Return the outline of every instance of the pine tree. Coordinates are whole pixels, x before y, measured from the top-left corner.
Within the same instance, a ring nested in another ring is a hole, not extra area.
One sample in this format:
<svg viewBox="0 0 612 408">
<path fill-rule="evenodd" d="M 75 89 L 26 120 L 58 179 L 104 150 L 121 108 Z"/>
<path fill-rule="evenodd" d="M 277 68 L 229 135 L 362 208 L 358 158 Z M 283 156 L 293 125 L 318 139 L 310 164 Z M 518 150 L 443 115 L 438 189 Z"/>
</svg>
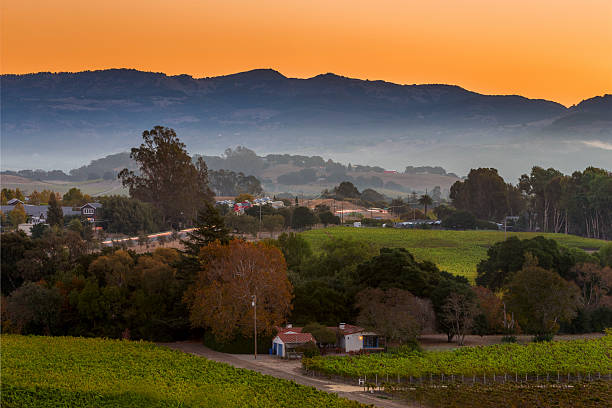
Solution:
<svg viewBox="0 0 612 408">
<path fill-rule="evenodd" d="M 227 244 L 230 241 L 229 230 L 225 225 L 223 217 L 219 213 L 217 209 L 209 202 L 205 202 L 205 205 L 198 212 L 195 222 L 195 230 L 187 234 L 188 238 L 182 241 L 186 248 L 185 252 L 190 255 L 194 256 L 198 255 L 202 247 L 218 240 L 223 244 Z"/>
<path fill-rule="evenodd" d="M 56 226 L 63 227 L 63 213 L 62 209 L 57 201 L 55 193 L 51 193 L 49 199 L 49 203 L 47 213 L 47 223 L 51 226 L 58 225 Z"/>
</svg>

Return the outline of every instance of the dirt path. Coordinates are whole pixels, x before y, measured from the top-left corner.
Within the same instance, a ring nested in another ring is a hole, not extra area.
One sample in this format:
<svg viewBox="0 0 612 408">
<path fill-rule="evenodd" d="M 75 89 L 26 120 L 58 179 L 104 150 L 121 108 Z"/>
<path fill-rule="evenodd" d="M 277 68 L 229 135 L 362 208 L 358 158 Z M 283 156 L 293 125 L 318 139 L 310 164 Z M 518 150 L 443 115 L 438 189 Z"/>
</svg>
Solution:
<svg viewBox="0 0 612 408">
<path fill-rule="evenodd" d="M 301 370 L 301 363 L 295 360 L 287 361 L 268 355 L 260 355 L 256 361 L 252 355 L 236 355 L 217 352 L 210 349 L 197 342 L 176 342 L 172 343 L 158 343 L 159 345 L 210 359 L 215 361 L 229 364 L 235 367 L 247 369 L 278 378 L 290 380 L 302 385 L 314 387 L 322 391 L 336 394 L 341 397 L 357 401 L 364 404 L 368 404 L 383 408 L 411 408 L 404 402 L 394 401 L 380 398 L 375 395 L 364 392 L 362 387 L 335 382 L 324 378 L 316 378 L 304 375 Z"/>
</svg>

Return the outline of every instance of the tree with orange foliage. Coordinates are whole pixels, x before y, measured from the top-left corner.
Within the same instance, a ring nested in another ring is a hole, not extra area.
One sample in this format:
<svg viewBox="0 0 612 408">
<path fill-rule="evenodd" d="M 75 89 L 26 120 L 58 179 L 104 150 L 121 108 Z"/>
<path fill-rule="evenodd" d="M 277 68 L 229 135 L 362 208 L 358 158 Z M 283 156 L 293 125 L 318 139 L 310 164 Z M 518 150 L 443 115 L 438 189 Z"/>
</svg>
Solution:
<svg viewBox="0 0 612 408">
<path fill-rule="evenodd" d="M 229 341 L 240 336 L 249 337 L 253 334 L 254 312 L 251 302 L 254 294 L 257 299 L 257 334 L 272 334 L 275 326 L 282 325 L 291 309 L 292 287 L 287 276 L 287 267 L 284 257 L 279 249 L 264 243 L 252 243 L 239 240 L 231 240 L 228 245 L 223 245 L 218 241 L 201 248 L 199 256 L 202 268 L 199 272 L 195 282 L 186 293 L 185 298 L 190 311 L 190 320 L 193 327 L 202 327 L 210 329 L 218 342 Z"/>
</svg>

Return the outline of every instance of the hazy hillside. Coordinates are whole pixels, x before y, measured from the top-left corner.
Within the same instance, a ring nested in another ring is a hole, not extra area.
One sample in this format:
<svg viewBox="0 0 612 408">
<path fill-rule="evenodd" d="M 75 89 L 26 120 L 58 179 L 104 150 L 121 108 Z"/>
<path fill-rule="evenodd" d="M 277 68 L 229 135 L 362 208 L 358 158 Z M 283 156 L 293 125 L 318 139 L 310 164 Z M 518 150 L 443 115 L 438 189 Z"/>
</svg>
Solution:
<svg viewBox="0 0 612 408">
<path fill-rule="evenodd" d="M 403 172 L 387 172 L 384 168 L 352 164 L 344 164 L 317 156 L 278 154 L 259 156 L 252 150 L 240 146 L 235 149 L 226 149 L 222 156 L 203 156 L 208 166 L 212 189 L 217 191 L 213 182 L 221 177 L 220 170 L 229 171 L 255 177 L 259 180 L 267 193 L 305 194 L 309 196 L 317 196 L 325 189 L 332 189 L 342 181 L 351 181 L 361 189 L 372 188 L 390 197 L 407 194 L 416 191 L 432 190 L 438 185 L 441 195 L 447 195 L 450 187 L 459 177 L 438 166 L 434 167 L 429 166 L 417 168 L 410 166 Z M 118 172 L 126 167 L 137 171 L 136 163 L 124 152 L 93 160 L 87 165 L 81 166 L 66 173 L 58 170 L 47 172 L 41 170 L 21 169 L 17 171 L 6 171 L 1 174 L 1 183 L 3 188 L 18 188 L 27 193 L 36 190 L 47 189 L 64 192 L 74 185 L 94 195 L 112 193 L 127 193 L 117 178 Z"/>
<path fill-rule="evenodd" d="M 141 132 L 157 124 L 174 127 L 192 153 L 217 154 L 228 146 L 247 145 L 262 153 L 298 151 L 305 154 L 325 154 L 346 162 L 358 160 L 365 164 L 384 164 L 399 170 L 409 164 L 417 165 L 442 164 L 451 171 L 465 173 L 472 167 L 500 162 L 499 158 L 516 154 L 521 157 L 503 163 L 512 176 L 534 164 L 547 165 L 548 156 L 558 161 L 560 152 L 549 150 L 550 139 L 571 141 L 573 150 L 564 163 L 573 168 L 583 168 L 606 152 L 583 152 L 591 147 L 581 142 L 593 140 L 612 143 L 612 123 L 605 120 L 610 108 L 610 96 L 588 100 L 570 109 L 551 101 L 529 99 L 519 96 L 495 96 L 483 95 L 450 85 L 399 85 L 382 81 L 367 81 L 326 74 L 307 79 L 287 78 L 274 70 L 257 70 L 219 77 L 196 79 L 186 75 L 176 76 L 122 69 L 74 73 L 14 75 L 2 75 L 2 169 L 32 167 L 67 169 L 105 154 L 120 152 L 138 144 Z M 580 149 L 576 152 L 576 139 Z"/>
</svg>

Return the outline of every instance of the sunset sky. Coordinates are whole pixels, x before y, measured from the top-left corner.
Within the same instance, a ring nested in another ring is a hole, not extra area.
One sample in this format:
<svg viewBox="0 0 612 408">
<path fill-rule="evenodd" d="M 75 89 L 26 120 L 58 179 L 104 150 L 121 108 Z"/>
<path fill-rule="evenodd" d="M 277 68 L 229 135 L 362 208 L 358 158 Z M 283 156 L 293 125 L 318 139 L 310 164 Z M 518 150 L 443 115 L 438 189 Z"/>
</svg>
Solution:
<svg viewBox="0 0 612 408">
<path fill-rule="evenodd" d="M 571 105 L 593 96 L 612 92 L 612 0 L 431 0 L 427 1 L 393 0 L 366 1 L 362 0 L 260 0 L 256 1 L 236 0 L 120 0 L 91 1 L 75 0 L 2 0 L 1 73 L 24 73 L 44 71 L 72 71 L 125 67 L 171 74 L 189 74 L 195 77 L 223 75 L 257 68 L 273 68 L 290 77 L 309 77 L 325 72 L 366 79 L 380 79 L 400 83 L 448 83 L 487 94 L 519 94 L 532 98 L 544 98 Z"/>
</svg>

